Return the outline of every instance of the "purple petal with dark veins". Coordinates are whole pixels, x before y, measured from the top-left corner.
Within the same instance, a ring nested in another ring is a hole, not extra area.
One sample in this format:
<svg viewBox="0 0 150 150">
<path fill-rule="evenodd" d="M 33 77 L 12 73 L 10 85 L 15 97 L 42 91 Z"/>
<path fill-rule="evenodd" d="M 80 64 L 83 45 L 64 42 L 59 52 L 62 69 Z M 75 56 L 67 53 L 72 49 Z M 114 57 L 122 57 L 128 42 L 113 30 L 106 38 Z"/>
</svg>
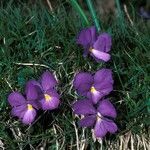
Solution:
<svg viewBox="0 0 150 150">
<path fill-rule="evenodd" d="M 34 100 L 38 98 L 38 92 L 36 87 L 33 83 L 33 81 L 28 81 L 26 85 L 25 91 L 27 99 L 27 100 L 31 101 L 29 100 Z"/>
<path fill-rule="evenodd" d="M 95 125 L 94 130 L 94 131 L 96 138 L 102 138 L 108 133 L 106 132 L 114 133 L 118 130 L 117 125 L 111 120 L 103 118 L 104 119 L 98 120 L 97 121 Z"/>
<path fill-rule="evenodd" d="M 73 84 L 76 90 L 77 89 L 78 89 L 80 85 L 85 84 L 91 84 L 89 85 L 93 84 L 93 76 L 89 73 L 85 72 L 81 72 L 77 74 L 76 75 L 74 78 Z"/>
<path fill-rule="evenodd" d="M 79 121 L 79 126 L 84 127 L 92 127 L 94 124 L 96 120 L 96 116 L 94 115 L 89 115 L 91 116 L 86 116 L 82 119 Z"/>
<path fill-rule="evenodd" d="M 43 94 L 44 90 L 40 83 L 40 80 L 39 82 L 35 80 L 30 80 L 29 82 L 34 85 L 38 94 L 38 100 L 42 98 L 43 98 Z"/>
<path fill-rule="evenodd" d="M 112 84 L 107 84 L 103 83 L 105 84 L 97 83 L 93 85 L 95 86 L 94 87 L 100 92 L 100 98 L 101 98 L 109 94 L 113 89 L 113 88 Z"/>
<path fill-rule="evenodd" d="M 85 47 L 89 45 L 89 46 L 93 44 L 95 41 L 97 37 L 96 32 L 96 28 L 95 27 L 91 27 L 89 28 L 83 29 L 79 34 L 77 39 L 77 43 L 80 44 Z"/>
<path fill-rule="evenodd" d="M 74 103 L 72 107 L 75 114 L 82 115 L 95 114 L 96 112 L 96 110 L 93 105 L 91 101 L 87 99 L 83 99 L 85 100 L 79 100 Z"/>
<path fill-rule="evenodd" d="M 23 105 L 15 107 L 12 108 L 11 114 L 12 116 L 16 116 L 20 118 L 23 118 L 24 114 L 26 110 L 27 106 L 28 105 L 24 104 Z"/>
<path fill-rule="evenodd" d="M 35 109 L 29 110 L 27 109 L 25 113 L 24 114 L 23 119 L 22 117 L 22 122 L 25 124 L 30 124 L 35 120 L 36 114 L 36 110 Z"/>
<path fill-rule="evenodd" d="M 87 96 L 88 93 L 91 87 L 91 84 L 81 84 L 77 90 L 77 92 L 78 94 L 83 96 Z"/>
<path fill-rule="evenodd" d="M 116 110 L 112 103 L 107 99 L 103 99 L 105 100 L 100 101 L 99 105 L 97 109 L 98 113 L 99 111 L 101 115 L 102 114 L 104 116 L 108 116 L 114 118 L 116 118 L 117 115 Z"/>
<path fill-rule="evenodd" d="M 93 78 L 91 74 L 90 73 L 82 72 L 83 73 L 79 73 L 75 76 L 73 84 L 79 95 L 86 96 L 88 91 L 89 91 L 91 86 L 92 86 L 93 82 Z"/>
<path fill-rule="evenodd" d="M 104 120 L 106 119 L 104 117 L 103 123 L 105 127 L 105 128 L 109 133 L 113 133 L 117 132 L 118 128 L 117 126 L 112 120 L 108 119 Z"/>
<path fill-rule="evenodd" d="M 8 100 L 9 104 L 13 107 L 22 105 L 26 103 L 26 101 L 24 97 L 22 96 L 23 95 L 18 92 L 13 92 L 8 96 Z"/>
<path fill-rule="evenodd" d="M 58 94 L 56 90 L 52 89 L 50 89 L 46 91 L 45 94 L 47 94 L 53 97 L 55 97 L 59 99 L 60 99 L 60 95 Z"/>
<path fill-rule="evenodd" d="M 114 82 L 112 78 L 112 71 L 109 69 L 102 69 L 98 71 L 97 71 L 94 76 L 94 84 L 93 86 L 100 92 L 102 96 L 100 97 L 102 97 L 110 93 L 113 89 L 113 82 Z"/>
<path fill-rule="evenodd" d="M 103 94 L 101 92 L 97 91 L 93 93 L 89 92 L 87 93 L 87 97 L 91 100 L 93 100 L 91 101 L 95 104 L 97 104 L 98 100 L 99 102 L 103 96 Z"/>
<path fill-rule="evenodd" d="M 57 82 L 53 74 L 48 71 L 47 71 L 43 73 L 41 79 L 41 84 L 44 90 L 45 91 L 54 87 L 57 83 Z"/>
<path fill-rule="evenodd" d="M 50 101 L 46 101 L 44 98 L 40 101 L 42 106 L 42 109 L 45 110 L 52 110 L 58 108 L 58 106 L 60 102 L 60 100 L 56 97 L 52 97 Z"/>
<path fill-rule="evenodd" d="M 105 127 L 105 123 L 104 125 L 103 120 L 97 120 L 94 128 L 94 133 L 96 138 L 102 138 L 106 135 L 107 131 Z"/>
<path fill-rule="evenodd" d="M 104 84 L 108 83 L 106 84 L 110 83 L 113 84 L 114 80 L 113 82 L 112 73 L 113 72 L 109 69 L 104 69 L 106 68 L 102 69 L 101 69 L 96 72 L 94 76 L 94 83 L 106 83 Z"/>
<path fill-rule="evenodd" d="M 101 34 L 100 34 L 97 39 L 95 43 L 94 44 L 93 48 L 100 51 L 105 52 L 109 52 L 111 49 L 112 41 L 111 40 L 111 36 L 109 34 L 105 33 Z"/>
<path fill-rule="evenodd" d="M 27 103 L 32 105 L 33 107 L 37 109 L 37 110 L 41 108 L 41 105 L 39 99 L 35 99 L 37 100 L 33 100 L 27 101 Z"/>
<path fill-rule="evenodd" d="M 46 95 L 47 95 L 49 99 L 50 100 L 46 100 L 44 96 L 40 101 L 41 105 L 42 105 L 42 109 L 45 110 L 52 110 L 57 108 L 60 102 L 59 98 L 60 100 L 60 95 L 55 91 L 57 90 L 51 89 L 50 89 L 46 91 L 47 92 L 43 94 Z"/>
<path fill-rule="evenodd" d="M 29 82 L 33 84 L 35 87 L 40 87 L 38 88 L 42 89 L 42 87 L 40 83 L 39 84 L 40 80 L 39 82 L 35 80 L 29 80 Z"/>
</svg>

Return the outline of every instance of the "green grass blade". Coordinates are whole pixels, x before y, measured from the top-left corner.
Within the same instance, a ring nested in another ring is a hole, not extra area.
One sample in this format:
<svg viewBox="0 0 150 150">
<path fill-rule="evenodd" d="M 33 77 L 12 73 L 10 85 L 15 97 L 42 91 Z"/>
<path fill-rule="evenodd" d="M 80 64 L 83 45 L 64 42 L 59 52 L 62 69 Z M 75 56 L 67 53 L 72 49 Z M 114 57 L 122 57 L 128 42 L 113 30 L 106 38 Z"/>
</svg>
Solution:
<svg viewBox="0 0 150 150">
<path fill-rule="evenodd" d="M 83 20 L 85 25 L 89 26 L 90 24 L 85 14 L 80 6 L 77 1 L 78 0 L 70 0 L 71 3 L 74 8 L 76 9 L 80 16 Z"/>
<path fill-rule="evenodd" d="M 118 14 L 118 19 L 120 20 L 118 20 L 120 24 L 122 29 L 124 30 L 122 31 L 126 30 L 123 28 L 125 28 L 124 23 L 125 23 L 124 20 L 123 11 L 122 13 L 120 2 L 119 0 L 115 0 L 117 8 Z"/>
<path fill-rule="evenodd" d="M 95 9 L 94 8 L 91 0 L 86 0 L 87 4 L 93 19 L 96 27 L 99 32 L 100 30 L 100 24 L 97 18 Z"/>
</svg>

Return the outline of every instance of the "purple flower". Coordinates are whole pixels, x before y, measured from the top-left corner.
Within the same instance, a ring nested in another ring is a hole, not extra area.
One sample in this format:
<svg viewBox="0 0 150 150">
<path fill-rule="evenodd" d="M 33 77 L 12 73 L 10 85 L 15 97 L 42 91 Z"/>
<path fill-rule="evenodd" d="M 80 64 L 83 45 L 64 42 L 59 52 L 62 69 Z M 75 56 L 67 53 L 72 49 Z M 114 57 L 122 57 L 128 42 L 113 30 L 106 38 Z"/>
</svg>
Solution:
<svg viewBox="0 0 150 150">
<path fill-rule="evenodd" d="M 96 32 L 96 28 L 94 27 L 90 27 L 85 29 L 80 32 L 77 40 L 77 43 L 83 46 L 84 50 L 84 56 L 87 56 L 89 54 L 97 60 L 97 61 L 102 60 L 106 62 L 110 60 L 110 54 L 107 53 L 110 51 L 112 43 L 111 40 L 111 36 L 109 34 L 105 33 L 103 33 L 98 36 Z"/>
<path fill-rule="evenodd" d="M 34 120 L 36 116 L 36 109 L 39 109 L 39 104 L 37 100 L 38 96 L 38 94 L 35 87 L 29 82 L 27 82 L 25 91 L 26 97 L 26 99 L 21 93 L 17 92 L 12 92 L 8 97 L 8 101 L 11 106 L 12 106 L 12 110 L 11 113 L 13 116 L 17 116 L 20 120 L 21 119 L 24 124 L 31 124 Z"/>
<path fill-rule="evenodd" d="M 57 83 L 57 82 L 55 78 L 51 72 L 47 71 L 43 73 L 41 77 L 41 80 L 38 82 L 34 80 L 31 81 L 33 85 L 37 88 L 39 95 L 39 101 L 43 110 L 52 110 L 58 107 L 58 106 L 60 102 L 60 97 L 58 93 L 56 91 L 55 87 Z"/>
<path fill-rule="evenodd" d="M 143 8 L 145 7 L 140 7 L 140 8 L 139 12 L 141 17 L 145 19 L 150 19 L 150 11 L 147 11 Z"/>
<path fill-rule="evenodd" d="M 95 75 L 89 74 L 91 73 L 83 72 L 79 73 L 75 76 L 74 81 L 73 83 L 75 88 L 80 95 L 88 97 L 89 99 L 93 99 L 92 100 L 95 105 L 102 97 L 107 95 L 108 94 L 113 90 L 113 84 L 112 73 L 110 69 L 101 69 L 96 72 Z"/>
<path fill-rule="evenodd" d="M 111 133 L 115 133 L 117 130 L 117 126 L 111 118 L 115 119 L 117 114 L 116 115 L 116 111 L 114 107 L 110 102 L 110 101 L 106 99 L 101 101 L 97 107 L 94 106 L 89 99 L 84 99 L 86 100 L 80 100 L 74 103 L 73 106 L 73 110 L 75 114 L 80 115 L 84 115 L 84 118 L 80 120 L 79 125 L 82 127 L 92 127 L 94 130 L 94 134 L 96 138 L 103 138 L 106 134 L 107 132 Z"/>
</svg>

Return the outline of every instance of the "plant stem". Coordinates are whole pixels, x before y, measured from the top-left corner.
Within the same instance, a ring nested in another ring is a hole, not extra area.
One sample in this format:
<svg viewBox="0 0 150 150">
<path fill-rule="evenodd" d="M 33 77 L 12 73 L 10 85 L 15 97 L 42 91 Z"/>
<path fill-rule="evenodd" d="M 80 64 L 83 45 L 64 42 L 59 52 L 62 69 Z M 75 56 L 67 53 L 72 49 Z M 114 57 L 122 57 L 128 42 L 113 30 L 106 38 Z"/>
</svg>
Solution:
<svg viewBox="0 0 150 150">
<path fill-rule="evenodd" d="M 86 0 L 87 4 L 93 19 L 96 27 L 99 32 L 100 30 L 100 24 L 97 18 L 95 9 L 94 8 L 91 0 Z"/>
<path fill-rule="evenodd" d="M 78 0 L 70 0 L 71 3 L 73 7 L 77 10 L 81 17 L 84 21 L 84 25 L 85 23 L 88 27 L 90 23 L 89 22 L 85 14 L 80 6 L 77 1 Z"/>
<path fill-rule="evenodd" d="M 115 0 L 116 2 L 117 7 L 119 15 L 120 14 L 122 14 L 121 8 L 120 5 L 120 1 L 119 0 Z"/>
<path fill-rule="evenodd" d="M 119 0 L 115 0 L 116 1 L 117 11 L 118 9 L 119 18 L 122 20 L 120 21 L 124 21 L 123 13 L 121 9 L 120 2 Z"/>
<path fill-rule="evenodd" d="M 115 0 L 117 8 L 118 14 L 118 19 L 120 26 L 121 24 L 121 30 L 122 28 L 123 32 L 125 31 L 125 27 L 124 20 L 123 11 L 121 10 L 120 1 L 119 0 Z"/>
</svg>

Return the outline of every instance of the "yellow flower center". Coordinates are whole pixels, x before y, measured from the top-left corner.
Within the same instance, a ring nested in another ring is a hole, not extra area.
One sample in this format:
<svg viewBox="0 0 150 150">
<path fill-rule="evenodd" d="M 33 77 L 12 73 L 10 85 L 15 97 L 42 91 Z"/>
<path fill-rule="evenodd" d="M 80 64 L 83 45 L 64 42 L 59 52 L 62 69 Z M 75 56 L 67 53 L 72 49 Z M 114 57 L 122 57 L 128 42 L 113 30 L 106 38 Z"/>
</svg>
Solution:
<svg viewBox="0 0 150 150">
<path fill-rule="evenodd" d="M 94 86 L 92 86 L 90 90 L 92 94 L 93 93 L 97 91 L 96 90 Z"/>
<path fill-rule="evenodd" d="M 89 51 L 92 52 L 93 48 L 91 47 L 90 46 Z"/>
<path fill-rule="evenodd" d="M 29 110 L 33 110 L 33 108 L 31 104 L 27 104 L 27 109 Z"/>
<path fill-rule="evenodd" d="M 44 94 L 44 97 L 47 102 L 49 102 L 52 98 L 50 95 L 46 94 Z"/>
</svg>

